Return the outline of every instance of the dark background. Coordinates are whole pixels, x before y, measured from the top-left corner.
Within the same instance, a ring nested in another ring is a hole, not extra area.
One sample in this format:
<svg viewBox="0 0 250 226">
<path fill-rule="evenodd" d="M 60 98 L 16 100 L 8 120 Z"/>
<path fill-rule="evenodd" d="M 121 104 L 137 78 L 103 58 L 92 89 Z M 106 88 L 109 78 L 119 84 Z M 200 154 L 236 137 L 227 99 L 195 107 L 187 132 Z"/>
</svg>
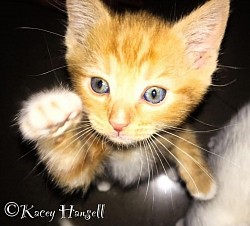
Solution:
<svg viewBox="0 0 250 226">
<path fill-rule="evenodd" d="M 97 204 L 105 204 L 105 212 L 104 219 L 95 219 L 87 221 L 81 218 L 70 219 L 78 225 L 86 225 L 137 226 L 141 225 L 146 226 L 173 226 L 177 220 L 184 214 L 190 202 L 189 198 L 179 183 L 166 182 L 166 187 L 159 186 L 160 178 L 155 178 L 150 184 L 147 192 L 147 183 L 125 191 L 115 185 L 109 192 L 103 193 L 98 191 L 93 187 L 85 197 L 78 193 L 66 196 L 49 181 L 43 167 L 38 162 L 33 145 L 23 142 L 15 124 L 15 117 L 21 106 L 21 102 L 33 93 L 45 89 L 50 88 L 61 83 L 65 84 L 69 83 L 64 57 L 65 48 L 63 39 L 66 23 L 66 17 L 63 4 L 58 1 L 41 1 L 2 0 L 0 6 L 0 72 L 0 156 L 0 226 L 29 225 L 35 226 L 50 225 L 60 225 L 58 222 L 60 205 L 73 205 L 76 210 L 96 209 Z M 249 18 L 250 0 L 233 0 L 231 10 L 231 15 L 222 48 L 219 64 L 220 69 L 214 76 L 213 85 L 202 104 L 192 116 L 192 120 L 196 129 L 206 131 L 198 134 L 201 143 L 205 149 L 208 139 L 215 134 L 208 131 L 221 127 L 244 104 L 250 99 L 250 22 Z M 122 10 L 126 8 L 136 10 L 143 8 L 161 16 L 174 20 L 197 6 L 202 1 L 167 0 L 151 0 L 139 1 L 134 5 L 135 1 L 118 2 L 114 1 L 107 1 L 116 9 Z M 54 210 L 58 213 L 56 217 L 50 224 L 48 218 L 41 218 L 31 219 L 27 217 L 22 220 L 20 212 L 15 218 L 7 217 L 4 211 L 5 204 L 12 201 L 22 205 L 34 206 L 32 210 Z M 38 29 L 51 31 L 57 34 L 52 34 Z"/>
</svg>

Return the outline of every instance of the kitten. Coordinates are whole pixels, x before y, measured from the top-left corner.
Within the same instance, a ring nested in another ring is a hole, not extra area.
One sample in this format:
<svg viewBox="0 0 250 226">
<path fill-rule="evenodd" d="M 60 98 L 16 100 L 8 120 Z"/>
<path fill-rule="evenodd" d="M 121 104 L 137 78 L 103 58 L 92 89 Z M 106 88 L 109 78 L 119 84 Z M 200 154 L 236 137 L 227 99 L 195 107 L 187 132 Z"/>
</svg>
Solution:
<svg viewBox="0 0 250 226">
<path fill-rule="evenodd" d="M 207 163 L 198 145 L 194 134 L 189 132 L 184 123 L 189 114 L 202 99 L 211 82 L 211 76 L 216 69 L 219 49 L 224 33 L 229 13 L 229 0 L 211 0 L 174 24 L 168 23 L 145 12 L 129 13 L 118 15 L 111 12 L 99 1 L 83 0 L 67 0 L 68 23 L 66 37 L 66 44 L 67 48 L 66 59 L 74 87 L 73 91 L 60 88 L 35 94 L 26 101 L 20 113 L 19 121 L 20 129 L 25 139 L 33 141 L 37 144 L 38 154 L 56 183 L 67 191 L 71 191 L 78 188 L 85 190 L 98 177 L 108 173 L 110 177 L 118 181 L 125 186 L 150 177 L 159 161 L 165 171 L 164 163 L 167 157 L 175 163 L 179 174 L 191 195 L 199 199 L 209 199 L 213 197 L 217 189 Z"/>
<path fill-rule="evenodd" d="M 250 226 L 250 180 L 249 176 L 250 172 L 249 168 L 250 162 L 250 103 L 241 109 L 241 110 L 219 134 L 215 138 L 213 146 L 211 151 L 215 153 L 208 158 L 213 170 L 215 178 L 218 183 L 218 192 L 214 199 L 207 202 L 195 202 L 187 214 L 184 225 L 189 226 Z M 184 222 L 179 222 L 178 226 L 183 225 Z"/>
</svg>

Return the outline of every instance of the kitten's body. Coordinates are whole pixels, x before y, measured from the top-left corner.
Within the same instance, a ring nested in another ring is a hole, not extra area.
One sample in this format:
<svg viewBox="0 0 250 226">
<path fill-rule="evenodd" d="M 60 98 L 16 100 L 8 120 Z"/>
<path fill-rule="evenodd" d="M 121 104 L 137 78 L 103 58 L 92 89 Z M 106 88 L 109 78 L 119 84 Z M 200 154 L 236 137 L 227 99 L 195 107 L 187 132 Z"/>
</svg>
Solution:
<svg viewBox="0 0 250 226">
<path fill-rule="evenodd" d="M 210 156 L 209 161 L 211 164 L 218 187 L 217 193 L 214 199 L 207 202 L 195 202 L 187 214 L 185 221 L 186 221 L 186 226 L 250 226 L 250 176 L 249 178 L 250 171 L 249 167 L 250 163 L 250 104 L 245 106 L 215 138 L 212 150 L 210 150 L 216 154 Z"/>
<path fill-rule="evenodd" d="M 186 128 L 175 130 L 182 126 L 189 113 L 201 100 L 211 82 L 211 76 L 216 67 L 219 48 L 225 30 L 229 9 L 229 1 L 212 0 L 175 24 L 171 25 L 146 13 L 126 14 L 121 16 L 110 13 L 99 1 L 82 0 L 67 0 L 68 26 L 66 37 L 67 54 L 66 58 L 76 94 L 70 91 L 59 89 L 36 94 L 27 101 L 21 112 L 19 119 L 20 128 L 25 138 L 36 142 L 41 159 L 45 162 L 49 172 L 60 186 L 70 190 L 81 187 L 86 189 L 91 182 L 108 170 L 112 177 L 127 185 L 149 176 L 155 167 L 157 160 L 163 166 L 167 156 L 175 162 L 180 175 L 185 182 L 190 193 L 194 196 L 201 199 L 210 199 L 215 193 L 215 187 L 210 171 L 198 146 L 194 134 L 186 131 Z"/>
</svg>

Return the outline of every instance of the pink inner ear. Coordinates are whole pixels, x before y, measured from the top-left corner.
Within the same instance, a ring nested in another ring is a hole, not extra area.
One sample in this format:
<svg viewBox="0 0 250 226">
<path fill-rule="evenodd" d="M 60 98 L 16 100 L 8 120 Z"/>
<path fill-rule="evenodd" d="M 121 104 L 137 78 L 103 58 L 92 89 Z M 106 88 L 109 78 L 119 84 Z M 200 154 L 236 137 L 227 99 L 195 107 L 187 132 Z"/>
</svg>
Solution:
<svg viewBox="0 0 250 226">
<path fill-rule="evenodd" d="M 209 55 L 205 53 L 207 52 L 197 52 L 193 54 L 194 56 L 194 63 L 195 69 L 199 69 L 203 67 L 205 65 L 206 61 L 206 60 L 210 57 L 206 55 Z"/>
<path fill-rule="evenodd" d="M 211 33 L 208 33 L 204 34 L 201 32 L 187 38 L 191 39 L 187 45 L 187 52 L 188 56 L 193 64 L 195 69 L 199 69 L 203 67 L 206 63 L 208 63 L 209 58 L 211 58 L 214 53 L 214 51 L 216 48 L 217 43 L 215 39 L 217 38 L 217 35 L 212 30 Z"/>
</svg>

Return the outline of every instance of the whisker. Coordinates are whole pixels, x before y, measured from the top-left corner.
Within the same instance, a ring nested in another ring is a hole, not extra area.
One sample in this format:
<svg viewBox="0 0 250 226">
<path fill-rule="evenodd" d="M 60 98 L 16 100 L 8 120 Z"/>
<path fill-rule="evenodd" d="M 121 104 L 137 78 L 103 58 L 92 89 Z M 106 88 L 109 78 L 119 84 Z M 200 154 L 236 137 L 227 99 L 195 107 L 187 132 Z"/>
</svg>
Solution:
<svg viewBox="0 0 250 226">
<path fill-rule="evenodd" d="M 47 71 L 42 73 L 30 75 L 26 75 L 29 76 L 36 77 L 46 75 L 52 72 L 54 72 L 61 69 L 66 68 L 67 68 L 67 65 L 63 65 L 65 66 L 61 66 Z"/>
<path fill-rule="evenodd" d="M 149 139 L 146 139 L 145 142 L 148 148 L 147 147 L 147 151 L 149 148 L 150 152 L 148 154 L 150 155 L 151 153 L 152 158 L 149 159 L 153 160 L 153 163 L 156 169 L 157 174 L 158 176 L 159 171 L 158 173 L 158 168 L 157 166 L 155 157 L 153 152 L 152 149 Z M 155 200 L 155 198 L 154 187 L 152 187 L 152 211 L 154 206 Z M 153 165 L 151 165 L 152 174 L 152 178 L 154 176 Z"/>
<path fill-rule="evenodd" d="M 101 139 L 102 143 L 102 149 L 106 151 L 107 147 L 107 146 L 104 145 L 108 142 L 108 141 L 106 137 L 102 137 Z M 104 147 L 105 147 L 105 148 L 104 149 Z"/>
<path fill-rule="evenodd" d="M 52 2 L 49 1 L 48 2 L 51 6 L 64 13 L 67 13 L 67 11 L 59 7 L 59 6 L 56 6 L 59 5 L 59 2 L 56 1 L 56 4 L 53 4 Z M 63 8 L 65 8 L 65 6 L 62 6 Z M 65 4 L 61 4 L 61 5 L 65 5 Z M 56 5 L 56 4 L 58 4 Z"/>
<path fill-rule="evenodd" d="M 83 135 L 88 135 L 89 137 L 83 144 L 82 146 L 81 144 L 81 146 L 77 152 L 72 160 L 72 164 L 74 162 L 77 157 L 81 152 L 83 147 L 86 145 L 90 138 L 92 133 L 92 129 L 90 129 Z M 85 154 L 84 160 L 85 160 L 86 156 Z M 89 135 L 90 133 L 90 137 Z M 72 166 L 73 168 L 73 165 Z"/>
<path fill-rule="evenodd" d="M 196 147 L 208 153 L 224 160 L 236 167 L 240 169 L 240 166 L 237 165 L 233 162 L 220 155 L 206 149 L 196 144 L 189 141 L 190 140 L 185 139 L 182 137 L 170 132 L 165 130 L 163 131 L 164 130 L 160 130 L 158 131 L 164 132 L 170 135 L 178 138 L 194 146 L 195 147 Z"/>
<path fill-rule="evenodd" d="M 90 149 L 97 138 L 97 140 L 96 144 L 98 144 L 101 140 L 101 138 L 99 134 L 95 131 L 93 131 L 93 134 L 95 137 L 89 147 Z M 92 162 L 93 160 L 93 155 L 92 157 Z"/>
<path fill-rule="evenodd" d="M 242 67 L 231 66 L 219 64 L 218 63 L 217 67 L 220 68 L 233 69 L 237 69 L 235 70 L 241 69 L 245 69 Z"/>
<path fill-rule="evenodd" d="M 199 166 L 202 171 L 213 181 L 214 181 L 213 177 L 212 176 L 200 163 L 189 154 L 187 152 L 180 148 L 172 142 L 165 137 L 160 135 L 161 134 L 155 134 L 160 137 L 161 137 L 161 138 L 169 143 L 175 147 L 187 156 L 198 166 Z"/>
<path fill-rule="evenodd" d="M 26 76 L 36 77 L 46 75 L 53 72 L 66 68 L 68 68 L 70 66 L 79 66 L 79 64 L 66 64 L 68 65 L 63 65 L 53 69 L 43 72 L 36 74 L 32 74 Z"/>
<path fill-rule="evenodd" d="M 65 131 L 64 134 L 66 134 L 72 132 L 76 130 L 78 130 L 85 127 L 81 126 L 79 127 L 78 127 Z M 32 149 L 31 150 L 24 154 L 18 158 L 18 161 L 22 159 L 32 152 L 36 150 Z M 71 137 L 67 139 L 71 139 L 75 136 L 76 136 L 81 133 L 85 131 L 87 129 L 83 130 L 78 133 L 73 135 L 72 137 Z M 89 127 L 91 126 L 87 125 L 86 124 L 86 128 L 88 126 Z M 28 143 L 33 143 L 31 142 L 30 142 Z M 54 148 L 53 150 L 55 150 Z"/>
<path fill-rule="evenodd" d="M 152 147 L 151 147 L 149 138 L 145 140 L 146 143 L 149 149 L 153 159 L 153 163 L 154 163 L 156 169 L 156 173 L 159 174 L 157 164 L 157 162 L 153 152 Z"/>
<path fill-rule="evenodd" d="M 55 32 L 40 28 L 32 27 L 27 27 L 23 26 L 25 27 L 18 27 L 18 29 L 34 30 L 45 32 L 51 34 L 64 38 L 64 35 L 59 34 Z"/>
<path fill-rule="evenodd" d="M 67 143 L 67 141 L 73 139 L 71 138 L 77 137 L 66 146 L 60 151 L 63 152 L 66 150 L 66 149 L 80 138 L 90 133 L 91 129 L 92 128 L 86 128 L 86 129 L 81 131 L 78 133 L 77 133 L 70 137 L 65 141 L 63 141 Z M 44 157 L 43 155 L 43 160 L 45 160 L 49 157 L 50 153 L 49 151 Z M 55 151 L 59 149 L 60 147 L 61 149 L 61 145 L 58 145 L 58 146 L 52 149 L 51 151 Z"/>
<path fill-rule="evenodd" d="M 54 69 L 54 65 L 52 59 L 50 51 L 46 37 L 44 37 L 44 38 L 46 45 L 47 51 L 49 56 L 51 67 Z M 53 70 L 54 75 L 57 76 L 56 71 L 56 70 Z"/>
<path fill-rule="evenodd" d="M 169 168 L 172 171 L 173 170 L 170 164 L 164 155 L 161 151 L 157 144 L 155 143 L 154 139 L 150 138 L 152 143 L 153 143 L 154 146 L 153 147 L 157 156 L 158 156 L 158 158 L 162 166 L 164 173 L 165 174 L 167 178 L 169 178 L 168 173 L 162 161 L 160 156 L 159 156 L 158 152 L 160 152 L 160 153 L 167 164 Z M 174 205 L 173 194 L 171 187 L 169 189 L 170 193 L 172 208 L 173 209 L 174 209 Z M 157 150 L 155 148 L 156 146 Z M 167 151 L 169 151 L 168 148 Z"/>
<path fill-rule="evenodd" d="M 168 151 L 168 152 L 178 163 L 185 171 L 188 175 L 195 187 L 198 193 L 199 193 L 199 190 L 195 182 L 190 173 L 179 159 L 165 146 L 159 139 L 154 136 L 153 136 L 156 141 L 166 150 Z"/>
<path fill-rule="evenodd" d="M 87 133 L 92 129 L 89 127 L 87 127 L 83 130 L 82 130 L 68 138 L 68 140 L 70 140 L 75 137 L 77 137 L 67 145 L 64 149 L 64 150 L 66 149 L 72 144 L 76 141 L 80 139 L 79 138 L 83 137 L 86 133 Z M 57 149 L 52 149 L 55 150 Z M 58 147 L 60 147 L 59 145 Z"/>
<path fill-rule="evenodd" d="M 137 183 L 137 188 L 139 188 L 139 186 L 142 174 L 143 166 L 143 161 L 141 156 L 144 156 L 142 154 L 143 152 L 142 151 L 141 142 L 139 142 L 139 147 L 141 155 L 140 158 L 140 163 L 141 161 L 140 168 L 140 172 L 139 177 Z"/>
<path fill-rule="evenodd" d="M 83 169 L 87 155 L 90 149 L 97 138 L 99 136 L 96 136 L 95 137 L 96 133 L 93 129 L 91 132 L 91 134 L 84 144 L 81 146 L 77 153 L 75 157 L 77 157 L 79 153 L 81 153 L 82 150 L 85 145 L 89 140 L 90 139 L 93 137 L 91 136 L 95 136 L 94 138 L 93 140 L 86 151 L 85 150 L 85 155 L 83 160 L 81 164 L 81 169 Z M 92 157 L 93 159 L 93 156 Z"/>
<path fill-rule="evenodd" d="M 158 153 L 159 152 L 163 158 L 165 162 L 166 162 L 169 167 L 171 167 L 168 161 L 165 156 L 164 156 L 162 152 L 155 142 L 153 138 L 149 137 L 151 138 L 147 138 L 152 142 L 153 146 L 152 146 L 154 151 L 158 158 L 164 171 L 164 172 L 166 175 L 167 177 L 167 171 L 163 163 L 161 158 Z M 156 149 L 157 147 L 157 151 Z"/>
<path fill-rule="evenodd" d="M 92 142 L 89 146 L 87 150 L 86 151 L 84 158 L 84 161 L 82 161 L 81 168 L 83 169 L 86 157 L 87 157 L 87 154 L 90 149 L 94 143 L 96 139 L 98 139 L 97 144 L 100 142 L 101 138 L 101 137 L 98 136 L 97 132 L 93 130 L 92 133 L 93 131 L 92 135 L 95 136 Z M 93 160 L 93 155 L 92 157 L 92 162 Z M 83 147 L 79 148 L 82 149 L 82 148 Z"/>
<path fill-rule="evenodd" d="M 33 146 L 31 149 L 19 157 L 17 160 L 18 161 L 22 160 L 24 158 L 32 152 L 36 150 L 35 149 Z M 27 143 L 31 145 L 32 143 L 33 142 L 29 142 Z M 26 141 L 25 142 L 26 144 Z M 22 141 L 22 143 L 23 143 L 23 142 Z"/>
<path fill-rule="evenodd" d="M 224 127 L 212 129 L 206 130 L 195 130 L 184 128 L 180 128 L 172 126 L 170 126 L 167 128 L 175 131 L 183 132 L 192 133 L 196 134 L 194 133 L 210 133 L 219 131 L 223 129 Z M 160 131 L 165 131 L 163 130 L 162 130 Z"/>
<path fill-rule="evenodd" d="M 38 167 L 43 161 L 41 159 L 34 165 L 36 166 L 33 166 L 29 173 L 22 179 L 25 180 L 32 175 L 32 172 L 33 174 Z M 40 172 L 37 174 L 38 176 L 42 173 L 46 171 L 46 169 L 43 169 L 42 172 Z"/>
<path fill-rule="evenodd" d="M 160 154 L 164 157 L 163 158 L 169 167 L 171 171 L 173 170 L 170 165 L 170 164 L 159 148 L 155 142 L 153 138 L 150 137 L 150 139 L 153 145 L 154 145 L 153 147 L 156 154 L 157 155 L 160 162 L 162 166 L 164 173 L 167 177 L 168 179 L 169 177 L 167 171 L 158 153 L 159 150 Z M 170 193 L 172 208 L 174 211 L 174 204 L 173 195 L 171 187 L 169 189 Z M 156 147 L 158 150 L 158 151 L 154 148 Z"/>
<path fill-rule="evenodd" d="M 149 158 L 146 148 L 145 141 L 143 141 L 143 144 L 145 152 L 144 152 L 146 156 L 147 163 L 148 173 L 148 177 L 146 191 L 144 199 L 144 203 L 145 202 L 148 194 L 150 184 L 151 176 L 151 171 L 150 167 Z"/>
<path fill-rule="evenodd" d="M 58 79 L 56 71 L 58 71 L 54 69 L 55 68 L 53 62 L 50 51 L 48 43 L 46 38 L 44 34 L 44 38 L 46 45 L 47 51 L 48 53 L 51 66 L 52 69 L 53 67 L 54 70 L 53 71 L 55 77 L 58 83 L 58 85 L 59 83 L 61 87 L 62 86 L 62 82 Z"/>
<path fill-rule="evenodd" d="M 236 124 L 228 124 L 230 125 L 221 126 L 223 127 L 213 129 L 205 130 L 196 130 L 184 128 L 172 126 L 168 126 L 167 129 L 157 129 L 157 131 L 165 132 L 166 133 L 171 132 L 168 130 L 171 130 L 179 132 L 195 133 L 211 133 L 221 131 L 221 130 L 236 126 L 238 125 Z M 210 127 L 215 127 L 215 126 L 203 123 L 202 121 L 199 121 L 205 125 L 212 126 Z"/>
<path fill-rule="evenodd" d="M 211 127 L 216 127 L 217 129 L 217 126 L 207 123 L 198 119 L 191 116 L 189 116 L 189 117 L 197 122 L 198 122 L 203 125 L 205 125 Z"/>
<path fill-rule="evenodd" d="M 90 134 L 88 138 L 82 145 L 79 150 L 80 152 L 82 149 L 89 141 L 96 133 L 92 128 L 89 130 L 89 134 Z M 88 151 L 90 148 L 89 146 L 88 148 L 85 152 L 85 154 L 84 161 L 82 162 L 84 162 L 87 156 L 88 152 Z"/>
<path fill-rule="evenodd" d="M 84 129 L 88 127 L 91 127 L 91 123 L 86 122 L 76 127 L 69 129 L 64 132 L 64 134 L 76 131 L 82 129 Z"/>
<path fill-rule="evenodd" d="M 227 83 L 219 85 L 220 84 L 213 84 L 213 83 L 209 86 L 216 87 L 225 87 L 231 85 L 237 81 L 237 79 L 235 79 Z"/>
<path fill-rule="evenodd" d="M 80 120 L 79 124 L 83 124 L 81 125 L 87 124 L 91 125 L 91 122 L 87 119 L 83 119 L 81 120 Z"/>
</svg>

